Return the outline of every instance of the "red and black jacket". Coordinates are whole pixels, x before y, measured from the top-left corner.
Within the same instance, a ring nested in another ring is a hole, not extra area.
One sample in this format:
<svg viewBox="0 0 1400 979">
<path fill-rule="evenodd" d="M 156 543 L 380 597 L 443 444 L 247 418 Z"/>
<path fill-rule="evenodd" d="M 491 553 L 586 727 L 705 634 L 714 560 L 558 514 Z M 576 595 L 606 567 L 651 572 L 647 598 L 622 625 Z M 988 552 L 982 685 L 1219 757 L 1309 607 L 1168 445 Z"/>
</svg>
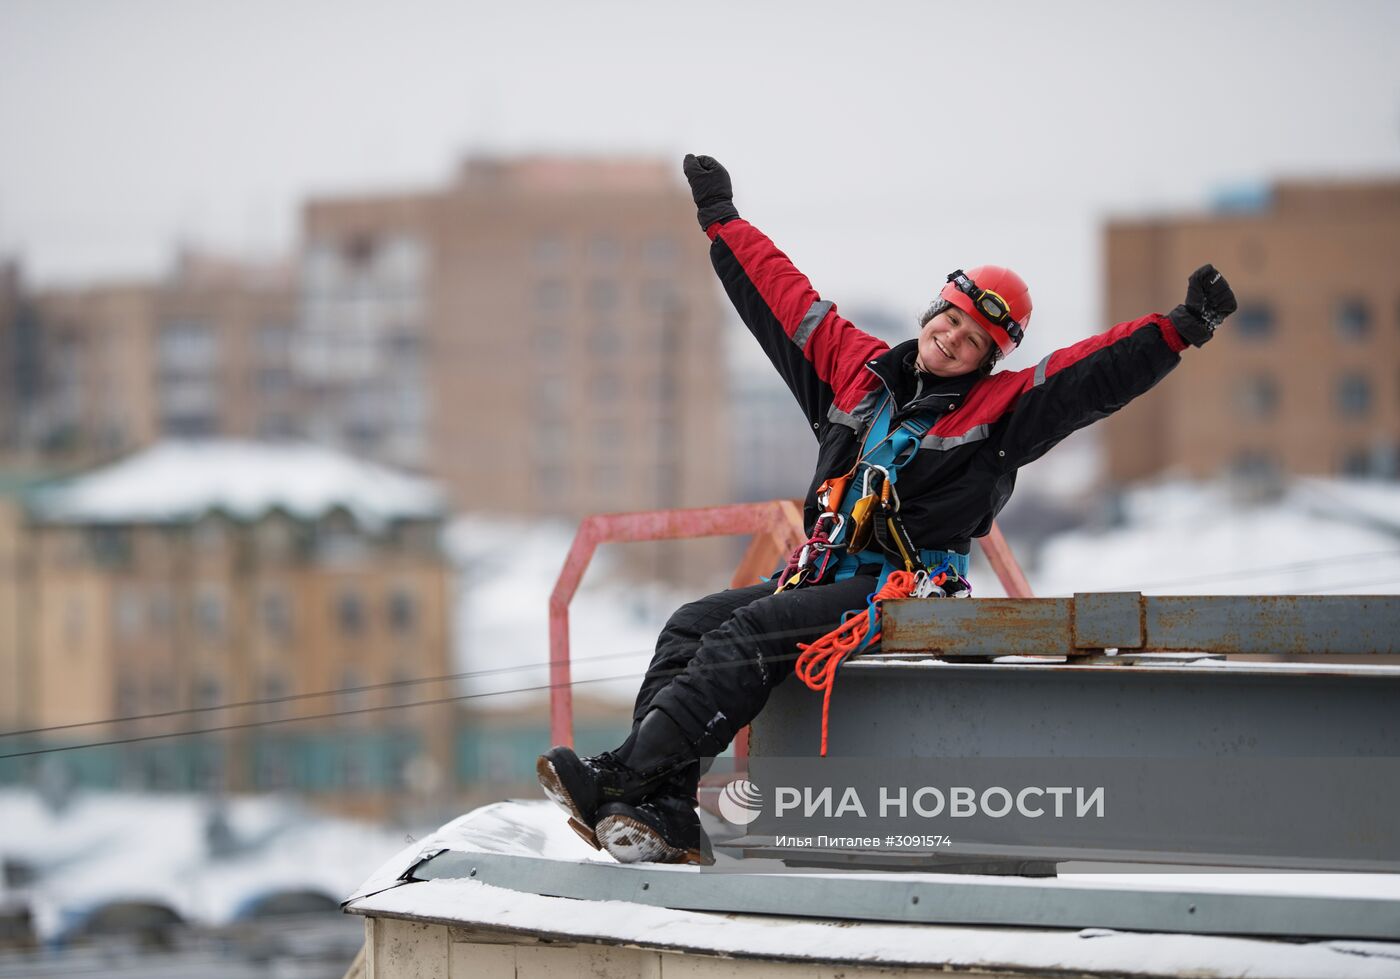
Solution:
<svg viewBox="0 0 1400 979">
<path fill-rule="evenodd" d="M 968 552 L 971 538 L 984 536 L 1013 491 L 1018 468 L 1038 458 L 1070 433 L 1110 414 L 1149 389 L 1175 367 L 1186 344 L 1166 317 L 1152 313 L 1050 354 L 1034 367 L 985 376 L 976 372 L 956 378 L 932 378 L 932 387 L 900 409 L 895 421 L 925 412 L 937 417 L 915 456 L 899 472 L 902 521 L 918 547 Z M 737 218 L 709 226 L 712 262 L 732 302 L 799 402 L 820 445 L 817 468 L 804 505 L 808 532 L 818 514 L 814 494 L 825 479 L 848 472 L 855 461 L 859 440 L 885 393 L 894 391 L 917 337 L 894 348 L 855 327 L 819 294 L 770 239 L 747 222 Z"/>
</svg>

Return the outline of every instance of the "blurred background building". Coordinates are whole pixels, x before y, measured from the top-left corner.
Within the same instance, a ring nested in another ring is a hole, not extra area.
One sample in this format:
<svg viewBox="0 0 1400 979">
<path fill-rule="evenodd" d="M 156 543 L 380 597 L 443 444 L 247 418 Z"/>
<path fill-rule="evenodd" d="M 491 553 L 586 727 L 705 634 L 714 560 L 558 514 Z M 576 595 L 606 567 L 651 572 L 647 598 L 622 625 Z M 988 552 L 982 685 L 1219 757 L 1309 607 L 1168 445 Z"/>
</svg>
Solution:
<svg viewBox="0 0 1400 979">
<path fill-rule="evenodd" d="M 726 319 L 687 189 L 660 160 L 565 158 L 476 159 L 468 160 L 446 190 L 315 199 L 304 210 L 304 247 L 296 266 L 254 266 L 187 250 L 164 281 L 46 290 L 32 298 L 38 341 L 36 390 L 21 402 L 10 391 L 0 408 L 13 422 L 10 457 L 40 465 L 86 466 L 165 437 L 305 438 L 437 477 L 460 509 L 576 517 L 599 511 L 715 504 L 730 496 L 729 403 L 722 341 Z M 8 375 L 18 371 L 21 294 L 16 267 L 9 265 L 0 285 L 0 320 Z"/>
<path fill-rule="evenodd" d="M 11 504 L 0 539 L 0 613 L 6 613 L 0 648 L 0 731 L 30 733 L 6 741 L 7 750 L 23 752 L 112 740 L 102 748 L 63 755 L 67 777 L 87 787 L 238 792 L 294 789 L 338 811 L 382 816 L 395 796 L 412 797 L 413 779 L 439 787 L 451 776 L 455 708 L 450 703 L 449 571 L 439 543 L 446 509 L 432 485 L 325 450 L 209 440 L 158 444 L 111 465 L 27 496 L 22 511 Z M 31 781 L 44 755 L 0 762 L 0 782 Z M 432 699 L 427 707 L 385 710 Z"/>
<path fill-rule="evenodd" d="M 1228 474 L 1269 482 L 1285 474 L 1338 475 L 1395 479 L 1400 473 L 1400 276 L 1400 180 L 1290 181 L 1222 197 L 1214 213 L 1112 221 L 1105 232 L 1108 321 L 1134 318 L 1146 310 L 1168 311 L 1181 300 L 1182 282 L 1207 257 L 1227 272 L 1241 307 L 1211 342 L 1207 356 L 1186 355 L 1191 363 L 1103 424 L 1108 480 L 1121 485 L 1168 473 L 1200 478 Z"/>
</svg>

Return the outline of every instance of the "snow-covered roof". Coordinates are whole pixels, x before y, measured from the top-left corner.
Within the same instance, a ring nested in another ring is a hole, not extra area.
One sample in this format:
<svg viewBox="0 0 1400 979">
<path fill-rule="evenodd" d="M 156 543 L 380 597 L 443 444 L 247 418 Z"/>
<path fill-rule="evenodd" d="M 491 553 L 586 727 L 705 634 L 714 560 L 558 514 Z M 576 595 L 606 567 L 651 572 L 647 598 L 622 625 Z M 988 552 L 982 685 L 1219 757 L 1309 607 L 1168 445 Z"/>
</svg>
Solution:
<svg viewBox="0 0 1400 979">
<path fill-rule="evenodd" d="M 1106 530 L 1083 529 L 1057 535 L 1046 542 L 1036 567 L 1026 569 L 1034 592 L 1041 597 L 1096 591 L 1139 591 L 1145 594 L 1393 594 L 1400 590 L 1400 483 L 1319 478 L 1294 480 L 1276 499 L 1254 501 L 1237 499 L 1226 484 L 1173 481 L 1134 488 L 1120 498 L 1122 524 Z M 994 575 L 973 573 L 978 596 L 1000 595 Z"/>
<path fill-rule="evenodd" d="M 386 854 L 401 845 L 402 834 L 365 824 L 317 814 L 290 800 L 273 797 L 233 797 L 222 804 L 233 849 L 223 856 L 212 856 L 206 836 L 211 800 L 194 795 L 115 792 L 78 793 L 61 811 L 50 810 L 33 790 L 0 789 L 0 857 L 27 865 L 38 875 L 24 896 L 34 909 L 37 930 L 43 940 L 53 939 L 84 913 L 107 903 L 141 901 L 166 906 L 188 921 L 219 926 L 234 920 L 251 901 L 273 892 L 312 891 L 330 898 L 342 895 Z"/>
<path fill-rule="evenodd" d="M 346 509 L 364 528 L 377 531 L 393 520 L 440 517 L 446 512 L 445 498 L 433 482 L 316 445 L 297 443 L 260 443 L 236 440 L 164 441 L 107 466 L 32 492 L 29 498 L 30 511 L 42 520 L 77 523 L 146 523 L 189 522 L 215 511 L 242 520 L 255 520 L 277 509 L 303 520 L 317 519 L 338 508 Z"/>
<path fill-rule="evenodd" d="M 1041 973 L 1314 977 L 1393 975 L 1400 948 L 1394 942 L 1344 939 L 1302 942 L 1256 937 L 1118 930 L 1104 927 L 1002 927 L 985 916 L 998 905 L 994 892 L 1022 892 L 1019 899 L 1057 908 L 1084 894 L 1112 902 L 1200 894 L 1204 899 L 1294 896 L 1316 913 L 1327 900 L 1366 899 L 1400 902 L 1400 876 L 1355 874 L 1064 874 L 1056 881 L 954 874 L 804 873 L 790 880 L 810 896 L 840 881 L 889 885 L 907 906 L 909 888 L 928 888 L 931 917 L 926 921 L 863 920 L 855 907 L 833 899 L 830 915 L 816 916 L 789 908 L 768 913 L 745 912 L 757 885 L 785 875 L 763 870 L 707 874 L 698 867 L 648 864 L 623 866 L 588 848 L 569 830 L 557 808 L 546 802 L 507 802 L 472 811 L 403 850 L 367 879 L 346 904 L 356 914 L 470 926 L 612 944 L 749 958 Z M 462 853 L 470 873 L 432 879 L 424 862 Z M 705 900 L 668 904 L 662 894 L 730 895 L 729 910 L 705 906 Z M 567 879 L 593 880 L 600 893 L 590 900 L 570 891 Z M 502 860 L 513 861 L 509 875 L 489 872 Z"/>
</svg>

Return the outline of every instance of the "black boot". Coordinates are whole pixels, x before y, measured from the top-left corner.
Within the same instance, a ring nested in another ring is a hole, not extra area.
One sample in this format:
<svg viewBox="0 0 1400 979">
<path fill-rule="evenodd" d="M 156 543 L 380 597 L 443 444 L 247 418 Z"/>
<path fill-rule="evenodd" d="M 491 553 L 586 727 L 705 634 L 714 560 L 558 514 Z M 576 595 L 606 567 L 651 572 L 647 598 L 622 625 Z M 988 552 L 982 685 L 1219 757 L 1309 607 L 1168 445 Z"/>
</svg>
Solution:
<svg viewBox="0 0 1400 979">
<path fill-rule="evenodd" d="M 537 776 L 547 796 L 571 815 L 570 824 L 584 839 L 597 848 L 598 841 L 589 838 L 599 807 L 610 802 L 636 803 L 653 793 L 687 767 L 696 769 L 693 749 L 679 726 L 661 710 L 651 710 L 633 730 L 628 739 L 618 749 L 582 759 L 570 747 L 554 747 L 537 760 Z"/>
<path fill-rule="evenodd" d="M 658 796 L 636 805 L 614 802 L 600 807 L 595 828 L 596 836 L 610 854 L 621 863 L 654 862 L 711 865 L 715 862 L 710 841 L 691 802 L 677 796 Z"/>
</svg>

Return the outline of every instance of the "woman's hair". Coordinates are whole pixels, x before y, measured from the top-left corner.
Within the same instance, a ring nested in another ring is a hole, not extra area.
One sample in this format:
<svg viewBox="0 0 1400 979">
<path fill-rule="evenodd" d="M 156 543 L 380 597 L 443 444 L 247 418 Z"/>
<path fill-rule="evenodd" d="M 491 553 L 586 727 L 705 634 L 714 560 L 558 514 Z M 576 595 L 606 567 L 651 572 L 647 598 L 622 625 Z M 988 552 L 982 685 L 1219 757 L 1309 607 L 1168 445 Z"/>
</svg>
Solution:
<svg viewBox="0 0 1400 979">
<path fill-rule="evenodd" d="M 930 320 L 951 307 L 951 303 L 941 298 L 935 298 L 919 318 L 920 331 L 925 327 Z M 989 349 L 976 370 L 983 375 L 990 375 L 995 365 L 1001 358 L 1002 354 L 996 342 L 989 343 Z"/>
</svg>

